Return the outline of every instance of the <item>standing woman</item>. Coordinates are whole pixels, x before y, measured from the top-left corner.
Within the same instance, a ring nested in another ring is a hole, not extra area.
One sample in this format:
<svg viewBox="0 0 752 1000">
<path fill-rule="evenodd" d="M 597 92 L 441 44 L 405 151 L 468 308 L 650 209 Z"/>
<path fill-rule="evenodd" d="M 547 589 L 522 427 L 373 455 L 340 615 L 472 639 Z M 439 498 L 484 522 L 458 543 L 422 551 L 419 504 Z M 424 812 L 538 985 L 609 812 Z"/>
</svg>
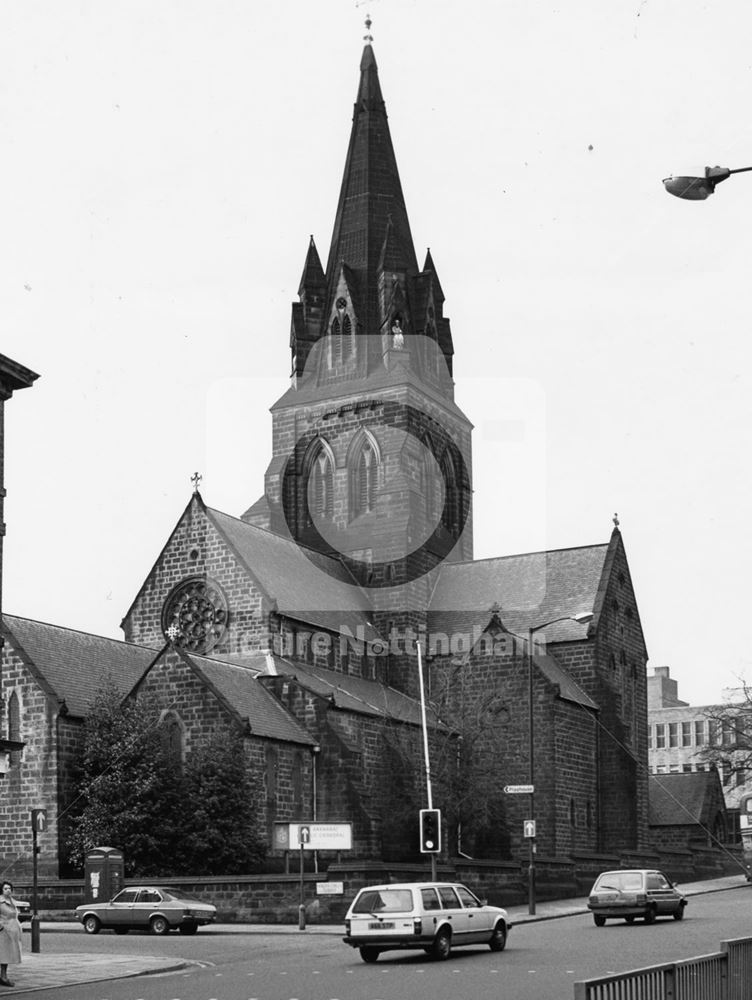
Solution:
<svg viewBox="0 0 752 1000">
<path fill-rule="evenodd" d="M 0 986 L 12 987 L 14 983 L 7 978 L 7 964 L 21 963 L 21 927 L 18 917 L 18 910 L 12 896 L 13 886 L 9 881 L 3 881 L 0 885 Z"/>
</svg>

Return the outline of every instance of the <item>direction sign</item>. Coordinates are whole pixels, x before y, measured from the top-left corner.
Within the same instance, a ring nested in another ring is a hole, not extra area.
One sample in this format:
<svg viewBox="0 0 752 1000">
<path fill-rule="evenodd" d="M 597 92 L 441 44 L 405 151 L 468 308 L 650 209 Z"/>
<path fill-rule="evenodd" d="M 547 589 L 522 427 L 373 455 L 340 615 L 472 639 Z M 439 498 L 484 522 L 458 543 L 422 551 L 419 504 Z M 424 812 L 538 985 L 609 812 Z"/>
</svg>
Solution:
<svg viewBox="0 0 752 1000">
<path fill-rule="evenodd" d="M 47 826 L 47 809 L 38 808 L 38 809 L 31 809 L 31 819 L 32 829 L 34 833 L 40 833 L 45 831 Z"/>
<path fill-rule="evenodd" d="M 503 791 L 508 794 L 534 794 L 534 785 L 530 784 L 526 784 L 524 785 L 504 785 Z"/>
<path fill-rule="evenodd" d="M 302 848 L 312 850 L 350 850 L 352 846 L 352 828 L 350 823 L 325 823 L 312 822 L 308 823 L 293 823 L 289 824 L 288 844 L 291 849 Z"/>
<path fill-rule="evenodd" d="M 526 838 L 535 838 L 536 834 L 536 821 L 532 819 L 528 819 L 523 821 L 523 836 Z"/>
</svg>

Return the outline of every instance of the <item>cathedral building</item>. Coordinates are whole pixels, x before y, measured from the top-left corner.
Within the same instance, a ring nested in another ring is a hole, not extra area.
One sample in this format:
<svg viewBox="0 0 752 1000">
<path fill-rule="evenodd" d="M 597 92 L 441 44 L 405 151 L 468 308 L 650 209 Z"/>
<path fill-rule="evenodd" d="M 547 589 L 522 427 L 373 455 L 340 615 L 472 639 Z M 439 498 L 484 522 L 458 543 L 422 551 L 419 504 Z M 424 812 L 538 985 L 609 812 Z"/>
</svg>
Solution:
<svg viewBox="0 0 752 1000">
<path fill-rule="evenodd" d="M 535 778 L 536 850 L 548 857 L 642 849 L 647 833 L 646 649 L 619 525 L 602 544 L 474 561 L 471 421 L 454 401 L 453 338 L 444 309 L 444 294 L 430 250 L 418 265 L 371 40 L 363 49 L 352 127 L 326 268 L 311 237 L 290 321 L 290 381 L 273 406 L 271 454 L 261 495 L 239 517 L 210 508 L 196 489 L 122 619 L 123 643 L 6 615 L 2 681 L 5 726 L 27 745 L 14 759 L 0 799 L 0 867 L 29 857 L 26 805 L 46 805 L 52 820 L 42 856 L 50 873 L 59 865 L 75 756 L 87 708 L 105 676 L 118 683 L 125 699 L 150 691 L 164 704 L 163 723 L 185 751 L 219 726 L 243 733 L 248 763 L 264 780 L 263 821 L 274 849 L 274 823 L 304 819 L 353 823 L 353 857 L 396 861 L 417 854 L 417 810 L 425 804 L 421 754 L 421 675 L 430 705 L 429 724 L 438 782 L 433 803 L 443 810 L 449 852 L 480 858 L 524 858 L 528 847 L 522 833 L 530 802 L 503 789 Z"/>
</svg>

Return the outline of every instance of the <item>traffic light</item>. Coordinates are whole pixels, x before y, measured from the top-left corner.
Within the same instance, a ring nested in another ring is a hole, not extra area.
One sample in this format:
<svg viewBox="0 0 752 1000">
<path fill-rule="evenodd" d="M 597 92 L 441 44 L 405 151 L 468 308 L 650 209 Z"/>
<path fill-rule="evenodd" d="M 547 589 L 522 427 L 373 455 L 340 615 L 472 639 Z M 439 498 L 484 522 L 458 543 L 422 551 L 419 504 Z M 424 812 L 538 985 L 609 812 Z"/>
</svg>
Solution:
<svg viewBox="0 0 752 1000">
<path fill-rule="evenodd" d="M 441 850 L 441 815 L 440 810 L 432 809 L 420 809 L 420 849 L 421 853 L 439 853 Z"/>
</svg>

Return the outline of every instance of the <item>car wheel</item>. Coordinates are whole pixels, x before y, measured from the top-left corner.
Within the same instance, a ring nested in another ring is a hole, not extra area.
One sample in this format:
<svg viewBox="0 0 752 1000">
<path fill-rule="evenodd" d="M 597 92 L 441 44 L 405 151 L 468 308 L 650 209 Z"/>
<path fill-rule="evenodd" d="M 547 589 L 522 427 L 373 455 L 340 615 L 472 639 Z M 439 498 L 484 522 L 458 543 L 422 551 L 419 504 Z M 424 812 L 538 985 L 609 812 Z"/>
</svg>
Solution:
<svg viewBox="0 0 752 1000">
<path fill-rule="evenodd" d="M 431 948 L 431 954 L 434 959 L 441 961 L 448 959 L 451 951 L 451 933 L 446 929 L 442 929 L 437 935 Z"/>
<path fill-rule="evenodd" d="M 364 962 L 371 964 L 376 962 L 379 956 L 379 950 L 374 947 L 364 946 L 359 949 L 360 956 Z"/>
<path fill-rule="evenodd" d="M 656 912 L 655 907 L 652 906 L 647 909 L 644 916 L 644 920 L 645 924 L 654 924 L 656 917 Z"/>
<path fill-rule="evenodd" d="M 606 922 L 606 918 L 599 914 L 594 914 L 593 917 L 594 922 L 597 927 L 603 927 Z"/>
<path fill-rule="evenodd" d="M 489 944 L 490 950 L 493 952 L 500 952 L 504 950 L 506 943 L 507 935 L 506 926 L 501 920 L 494 928 Z"/>
<path fill-rule="evenodd" d="M 635 919 L 635 917 L 631 915 L 624 918 L 627 924 L 633 924 Z"/>
<path fill-rule="evenodd" d="M 162 935 L 166 935 L 170 929 L 169 923 L 165 917 L 157 914 L 150 922 L 150 930 L 152 934 L 161 936 Z"/>
<path fill-rule="evenodd" d="M 100 920 L 95 915 L 88 915 L 84 920 L 83 925 L 86 932 L 93 935 L 99 933 L 101 926 Z"/>
<path fill-rule="evenodd" d="M 179 928 L 179 932 L 184 935 L 195 935 L 198 929 L 198 924 L 182 924 Z"/>
<path fill-rule="evenodd" d="M 683 919 L 684 915 L 684 905 L 682 904 L 674 911 L 673 915 L 674 919 L 678 921 Z"/>
<path fill-rule="evenodd" d="M 115 934 L 124 935 L 128 933 L 129 929 L 128 927 L 115 927 L 113 929 Z"/>
</svg>

